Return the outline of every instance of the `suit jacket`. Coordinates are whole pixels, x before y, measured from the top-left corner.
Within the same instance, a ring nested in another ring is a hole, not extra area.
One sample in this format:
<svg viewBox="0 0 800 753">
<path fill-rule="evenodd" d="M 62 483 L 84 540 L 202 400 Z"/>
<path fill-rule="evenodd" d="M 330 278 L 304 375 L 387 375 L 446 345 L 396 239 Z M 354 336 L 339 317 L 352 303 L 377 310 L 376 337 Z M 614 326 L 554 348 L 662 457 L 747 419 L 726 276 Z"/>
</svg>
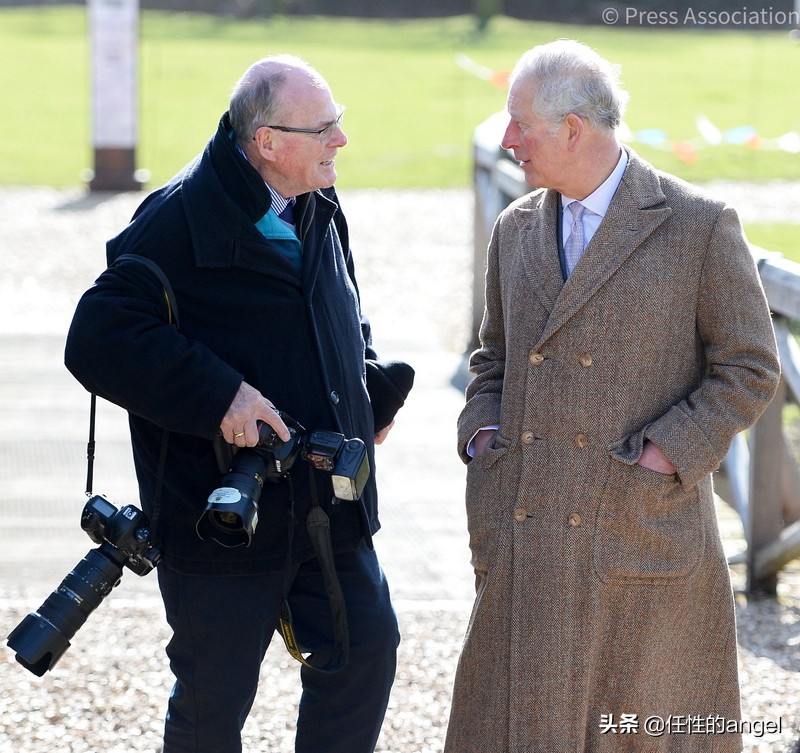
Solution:
<svg viewBox="0 0 800 753">
<path fill-rule="evenodd" d="M 476 429 L 496 423 L 501 428 L 485 455 L 468 463 L 466 501 L 473 563 L 479 575 L 478 593 L 456 679 L 446 753 L 648 751 L 741 750 L 739 735 L 702 736 L 602 734 L 600 723 L 610 715 L 635 714 L 642 724 L 648 715 L 715 715 L 737 719 L 739 707 L 733 603 L 726 562 L 716 524 L 711 477 L 736 433 L 748 427 L 768 405 L 779 379 L 779 364 L 765 295 L 735 212 L 676 179 L 659 173 L 630 151 L 628 166 L 606 216 L 569 279 L 564 283 L 557 254 L 557 192 L 537 190 L 514 203 L 498 218 L 489 247 L 485 314 L 471 366 L 474 376 L 458 426 L 460 454 Z M 672 477 L 637 466 L 645 438 L 658 444 L 678 470 Z"/>
</svg>

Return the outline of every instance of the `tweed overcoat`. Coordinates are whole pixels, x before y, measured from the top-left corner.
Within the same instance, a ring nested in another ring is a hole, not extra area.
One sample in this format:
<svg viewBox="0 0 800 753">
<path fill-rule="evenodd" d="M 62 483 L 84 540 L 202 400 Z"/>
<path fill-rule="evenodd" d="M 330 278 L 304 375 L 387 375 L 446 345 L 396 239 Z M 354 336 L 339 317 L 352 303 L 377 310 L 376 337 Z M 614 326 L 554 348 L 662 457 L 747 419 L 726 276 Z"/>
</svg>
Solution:
<svg viewBox="0 0 800 753">
<path fill-rule="evenodd" d="M 711 475 L 725 455 L 734 434 L 750 426 L 770 402 L 779 378 L 779 364 L 767 302 L 735 212 L 647 164 L 630 151 L 628 165 L 608 212 L 569 279 L 564 283 L 557 254 L 557 192 L 536 191 L 518 200 L 498 217 L 488 251 L 485 314 L 471 368 L 474 375 L 459 422 L 459 451 L 468 463 L 466 503 L 477 594 L 456 676 L 445 753 L 534 753 L 740 751 L 739 734 L 702 734 L 697 718 L 740 719 L 733 593 L 715 518 Z M 637 465 L 646 438 L 659 445 L 678 470 L 674 475 L 660 475 Z M 482 457 L 468 461 L 465 447 L 476 430 L 499 424 L 498 435 Z M 668 727 L 660 737 L 644 729 L 649 717 L 660 717 Z"/>
</svg>

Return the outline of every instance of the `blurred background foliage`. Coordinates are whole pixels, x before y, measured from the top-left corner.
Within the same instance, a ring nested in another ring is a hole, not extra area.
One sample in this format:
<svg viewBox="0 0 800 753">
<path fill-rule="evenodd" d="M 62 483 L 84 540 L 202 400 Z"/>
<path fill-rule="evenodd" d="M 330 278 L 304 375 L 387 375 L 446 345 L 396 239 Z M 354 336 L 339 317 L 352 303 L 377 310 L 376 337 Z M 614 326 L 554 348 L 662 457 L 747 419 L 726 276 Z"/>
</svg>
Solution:
<svg viewBox="0 0 800 753">
<path fill-rule="evenodd" d="M 267 54 L 290 51 L 303 57 L 325 74 L 338 100 L 347 107 L 344 123 L 350 142 L 338 157 L 339 188 L 467 187 L 471 183 L 472 133 L 477 124 L 504 107 L 506 76 L 523 50 L 565 35 L 581 39 L 622 67 L 624 83 L 632 95 L 625 121 L 627 143 L 658 167 L 697 183 L 718 179 L 761 181 L 800 178 L 800 49 L 785 30 L 744 30 L 550 23 L 497 15 L 500 0 L 473 0 L 472 13 L 421 19 L 361 18 L 295 15 L 299 4 L 266 5 L 239 0 L 238 13 L 220 14 L 144 9 L 141 14 L 138 166 L 149 172 L 148 188 L 161 184 L 200 151 L 215 129 L 235 81 L 250 63 Z M 4 137 L 0 142 L 0 184 L 80 186 L 82 172 L 92 166 L 87 9 L 78 5 L 0 7 L 0 86 L 5 102 Z M 756 227 L 754 241 L 771 248 L 787 235 L 797 240 L 797 225 Z M 795 133 L 797 152 L 785 137 Z M 562 14 L 587 3 L 572 3 Z"/>
<path fill-rule="evenodd" d="M 755 32 L 628 29 L 553 24 L 494 17 L 481 34 L 472 15 L 432 19 L 398 20 L 278 16 L 246 18 L 183 12 L 143 11 L 141 29 L 138 165 L 150 171 L 150 186 L 162 183 L 200 150 L 214 130 L 237 78 L 253 60 L 270 53 L 288 51 L 304 57 L 327 77 L 338 100 L 346 106 L 345 129 L 351 142 L 338 158 L 341 187 L 448 187 L 469 185 L 471 177 L 471 136 L 476 124 L 505 106 L 505 76 L 525 48 L 563 36 L 577 37 L 622 66 L 624 83 L 632 94 L 626 120 L 631 145 L 657 166 L 695 182 L 715 179 L 758 180 L 800 177 L 800 156 L 770 147 L 779 136 L 800 129 L 800 48 L 782 31 Z M 64 186 L 80 183 L 81 170 L 91 166 L 89 55 L 85 9 L 76 5 L 0 9 L 0 86 L 6 105 L 5 132 L 0 144 L 0 183 Z M 697 120 L 701 116 L 722 134 L 737 132 L 740 143 L 707 144 L 699 134 Z"/>
</svg>

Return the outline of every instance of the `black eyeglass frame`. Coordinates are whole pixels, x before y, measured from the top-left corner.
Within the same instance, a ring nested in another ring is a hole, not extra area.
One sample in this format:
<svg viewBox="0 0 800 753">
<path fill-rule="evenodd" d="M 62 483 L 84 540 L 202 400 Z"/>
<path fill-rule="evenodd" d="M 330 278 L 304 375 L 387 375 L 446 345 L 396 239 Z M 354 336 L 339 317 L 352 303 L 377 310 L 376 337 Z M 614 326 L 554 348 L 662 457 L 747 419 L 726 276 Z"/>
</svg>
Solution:
<svg viewBox="0 0 800 753">
<path fill-rule="evenodd" d="M 289 133 L 301 133 L 318 136 L 321 136 L 325 131 L 333 128 L 340 124 L 342 118 L 346 107 L 337 104 L 338 113 L 336 119 L 326 124 L 321 129 L 314 129 L 275 125 L 260 125 L 256 130 L 263 127 L 267 127 L 276 130 Z M 256 138 L 254 134 L 253 141 Z"/>
</svg>

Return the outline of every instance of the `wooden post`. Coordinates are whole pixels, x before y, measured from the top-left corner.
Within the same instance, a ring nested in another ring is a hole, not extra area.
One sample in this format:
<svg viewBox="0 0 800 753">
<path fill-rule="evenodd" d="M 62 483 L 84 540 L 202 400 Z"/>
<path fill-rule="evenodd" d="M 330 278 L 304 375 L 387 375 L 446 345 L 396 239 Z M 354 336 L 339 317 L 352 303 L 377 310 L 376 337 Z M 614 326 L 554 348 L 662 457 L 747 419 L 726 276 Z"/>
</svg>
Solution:
<svg viewBox="0 0 800 753">
<path fill-rule="evenodd" d="M 138 89 L 137 85 L 139 32 L 139 11 L 138 0 L 88 0 L 92 82 L 92 140 L 94 151 L 94 167 L 93 176 L 89 184 L 92 191 L 127 191 L 141 189 L 141 184 L 136 178 L 137 105 Z"/>
</svg>

